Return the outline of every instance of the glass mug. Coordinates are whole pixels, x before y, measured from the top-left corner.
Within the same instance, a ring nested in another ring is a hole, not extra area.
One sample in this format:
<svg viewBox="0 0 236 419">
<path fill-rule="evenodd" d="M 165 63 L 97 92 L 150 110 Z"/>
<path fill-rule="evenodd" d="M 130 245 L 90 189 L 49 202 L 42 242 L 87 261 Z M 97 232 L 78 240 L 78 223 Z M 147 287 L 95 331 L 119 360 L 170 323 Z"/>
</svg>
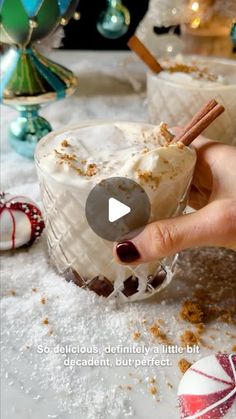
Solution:
<svg viewBox="0 0 236 419">
<path fill-rule="evenodd" d="M 55 147 L 51 144 L 56 137 L 67 133 L 79 136 L 80 131 L 87 127 L 97 127 L 109 122 L 103 122 L 88 122 L 70 128 L 50 133 L 40 141 L 37 147 L 35 158 L 42 196 L 44 215 L 49 253 L 52 262 L 56 267 L 59 273 L 66 277 L 67 281 L 72 281 L 82 288 L 91 290 L 105 297 L 116 297 L 123 301 L 133 301 L 143 299 L 151 296 L 168 285 L 172 279 L 177 258 L 177 255 L 161 260 L 137 265 L 121 265 L 114 261 L 112 252 L 113 243 L 103 239 L 93 232 L 87 221 L 85 214 L 86 199 L 96 183 L 92 176 L 88 181 L 89 188 L 85 188 L 78 182 L 70 182 L 69 174 L 63 180 L 48 172 L 42 164 L 42 160 L 47 150 L 51 150 Z M 177 177 L 172 177 L 168 171 L 164 174 L 156 191 L 149 198 L 151 206 L 151 216 L 149 222 L 182 214 L 186 206 L 189 187 L 191 182 L 196 159 L 195 152 L 189 148 L 182 149 L 174 144 L 174 152 L 179 162 L 183 161 L 181 153 L 187 153 L 185 169 L 180 170 Z M 156 170 L 165 170 L 168 153 L 168 147 L 161 147 L 157 161 Z M 118 176 L 125 177 L 122 167 Z M 148 196 L 150 191 L 141 185 Z M 132 179 L 137 183 L 137 178 Z"/>
<path fill-rule="evenodd" d="M 147 72 L 147 94 L 149 118 L 150 123 L 156 123 L 156 121 L 166 121 L 170 127 L 179 126 L 185 126 L 191 119 L 193 114 L 205 103 L 213 97 L 225 107 L 225 112 L 205 130 L 203 134 L 209 138 L 227 143 L 236 145 L 236 123 L 235 119 L 236 111 L 236 64 L 233 60 L 219 59 L 207 59 L 199 56 L 196 63 L 202 67 L 206 67 L 214 74 L 221 75 L 227 79 L 228 84 L 214 84 L 209 82 L 205 84 L 200 80 L 193 80 L 193 82 L 175 81 L 162 77 L 151 72 Z M 186 56 L 184 62 L 190 64 L 195 61 L 193 56 Z"/>
</svg>

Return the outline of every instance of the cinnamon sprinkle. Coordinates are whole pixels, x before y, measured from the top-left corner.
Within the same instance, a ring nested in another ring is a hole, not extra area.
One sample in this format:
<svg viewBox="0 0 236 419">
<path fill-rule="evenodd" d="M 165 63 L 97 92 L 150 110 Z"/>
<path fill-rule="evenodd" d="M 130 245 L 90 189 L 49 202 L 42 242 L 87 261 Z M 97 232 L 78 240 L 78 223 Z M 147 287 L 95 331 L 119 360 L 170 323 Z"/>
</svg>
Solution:
<svg viewBox="0 0 236 419">
<path fill-rule="evenodd" d="M 173 139 L 174 136 L 172 135 L 168 129 L 168 127 L 166 123 L 161 122 L 160 127 L 160 132 L 162 136 L 163 136 L 167 143 L 170 143 Z"/>
<path fill-rule="evenodd" d="M 143 171 L 140 169 L 137 170 L 138 177 L 140 181 L 141 182 L 145 183 L 149 182 L 153 182 L 154 183 L 156 187 L 158 187 L 160 183 L 160 177 L 158 176 L 154 176 L 152 172 L 150 171 Z"/>
<path fill-rule="evenodd" d="M 75 159 L 77 159 L 75 154 L 71 155 L 70 154 L 62 153 L 55 149 L 54 150 L 54 151 L 59 159 L 62 161 L 68 162 L 75 161 L 77 160 Z"/>
<path fill-rule="evenodd" d="M 171 73 L 180 72 L 187 74 L 192 74 L 194 79 L 203 79 L 209 81 L 216 81 L 218 77 L 214 74 L 210 73 L 209 72 L 208 68 L 205 67 L 201 69 L 195 65 L 189 65 L 182 63 L 176 63 L 174 64 L 169 65 L 171 66 L 167 66 L 165 70 Z"/>
<path fill-rule="evenodd" d="M 59 160 L 59 164 L 61 165 L 63 164 L 67 164 L 70 168 L 74 170 L 81 176 L 86 176 L 91 177 L 97 174 L 97 166 L 95 163 L 91 163 L 87 165 L 86 169 L 84 171 L 82 168 L 78 167 L 74 164 L 73 163 L 77 161 L 77 155 L 73 154 L 62 153 L 55 149 L 54 150 L 54 151 Z M 80 164 L 86 164 L 87 162 L 86 160 L 82 160 Z"/>
<path fill-rule="evenodd" d="M 90 177 L 96 175 L 97 173 L 97 165 L 94 163 L 90 164 L 87 167 L 85 174 Z"/>
<path fill-rule="evenodd" d="M 143 142 L 148 144 L 150 143 L 164 146 L 168 146 L 172 141 L 174 137 L 174 136 L 168 129 L 167 123 L 161 122 L 160 125 L 151 130 L 142 130 Z"/>
<path fill-rule="evenodd" d="M 61 146 L 67 148 L 65 147 L 69 147 L 69 144 L 67 140 L 66 139 L 61 142 Z"/>
</svg>

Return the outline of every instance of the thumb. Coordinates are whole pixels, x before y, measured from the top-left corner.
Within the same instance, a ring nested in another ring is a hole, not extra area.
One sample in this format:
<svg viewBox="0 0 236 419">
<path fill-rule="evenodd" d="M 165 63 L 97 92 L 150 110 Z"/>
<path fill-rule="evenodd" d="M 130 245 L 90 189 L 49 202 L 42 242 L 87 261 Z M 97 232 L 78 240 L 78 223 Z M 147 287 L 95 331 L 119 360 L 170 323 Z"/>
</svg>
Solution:
<svg viewBox="0 0 236 419">
<path fill-rule="evenodd" d="M 126 240 L 116 243 L 114 247 L 114 255 L 116 260 L 121 263 L 138 263 L 147 262 L 172 255 L 187 248 L 199 246 L 214 246 L 236 248 L 236 200 L 226 199 L 213 202 L 196 212 L 170 219 L 162 220 L 148 224 L 142 232 L 130 240 Z"/>
</svg>

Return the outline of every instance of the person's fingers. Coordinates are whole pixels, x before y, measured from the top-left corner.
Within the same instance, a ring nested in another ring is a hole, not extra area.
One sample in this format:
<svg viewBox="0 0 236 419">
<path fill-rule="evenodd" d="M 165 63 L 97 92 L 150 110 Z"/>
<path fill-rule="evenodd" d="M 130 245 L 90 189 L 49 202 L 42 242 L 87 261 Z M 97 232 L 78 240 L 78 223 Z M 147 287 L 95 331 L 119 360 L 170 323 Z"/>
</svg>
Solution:
<svg viewBox="0 0 236 419">
<path fill-rule="evenodd" d="M 193 213 L 165 220 L 158 221 L 147 225 L 143 231 L 138 235 L 130 240 L 125 240 L 114 245 L 114 254 L 115 258 L 119 263 L 136 264 L 151 261 L 171 255 L 187 248 L 199 246 L 220 246 L 224 247 L 235 248 L 236 244 L 236 200 L 229 200 L 215 201 L 209 204 L 205 207 Z"/>
<path fill-rule="evenodd" d="M 197 210 L 198 210 L 205 206 L 209 203 L 210 193 L 208 190 L 204 190 L 204 188 L 198 188 L 194 185 L 192 183 L 189 195 L 188 204 L 191 207 Z"/>
</svg>

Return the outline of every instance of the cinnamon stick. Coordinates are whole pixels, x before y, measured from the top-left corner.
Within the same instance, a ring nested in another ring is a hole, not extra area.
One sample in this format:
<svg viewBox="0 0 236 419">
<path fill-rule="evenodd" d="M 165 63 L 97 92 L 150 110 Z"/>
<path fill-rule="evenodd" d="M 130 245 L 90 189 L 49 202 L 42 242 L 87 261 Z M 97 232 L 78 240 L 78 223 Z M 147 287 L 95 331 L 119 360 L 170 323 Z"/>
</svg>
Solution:
<svg viewBox="0 0 236 419">
<path fill-rule="evenodd" d="M 134 51 L 140 58 L 153 72 L 158 73 L 162 71 L 163 69 L 157 60 L 139 39 L 134 35 L 129 39 L 127 46 L 128 45 L 130 49 Z"/>
<path fill-rule="evenodd" d="M 206 103 L 194 116 L 192 119 L 183 129 L 176 137 L 175 135 L 174 142 L 175 142 L 179 141 L 183 136 L 185 134 L 192 128 L 193 128 L 195 124 L 199 122 L 205 115 L 215 107 L 218 103 L 215 99 L 212 99 Z"/>
<path fill-rule="evenodd" d="M 215 100 L 211 100 L 202 108 L 197 113 L 190 122 L 184 129 L 181 133 L 176 136 L 171 143 L 180 142 L 187 146 L 205 130 L 216 118 L 224 112 L 225 108 L 216 101 Z"/>
</svg>

